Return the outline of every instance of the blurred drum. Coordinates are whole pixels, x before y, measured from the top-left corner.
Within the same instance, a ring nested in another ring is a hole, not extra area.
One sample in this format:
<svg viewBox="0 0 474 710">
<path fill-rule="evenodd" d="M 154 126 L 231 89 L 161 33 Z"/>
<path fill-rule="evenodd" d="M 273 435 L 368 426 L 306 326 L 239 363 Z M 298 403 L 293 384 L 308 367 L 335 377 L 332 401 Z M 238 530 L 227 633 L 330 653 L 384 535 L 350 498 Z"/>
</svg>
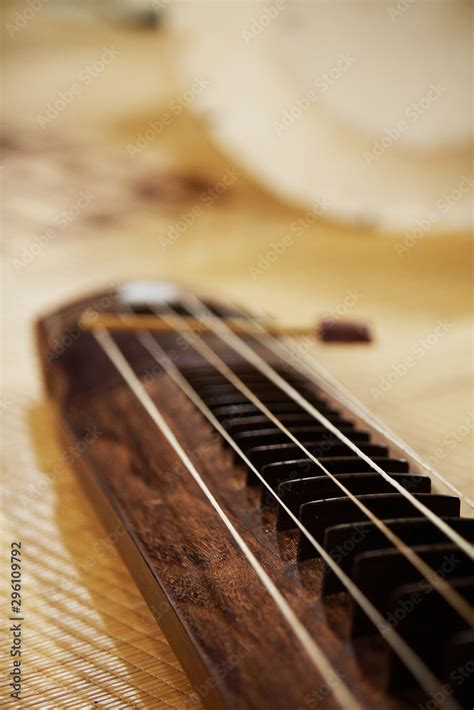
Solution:
<svg viewBox="0 0 474 710">
<path fill-rule="evenodd" d="M 177 39 L 172 49 L 183 87 L 200 79 L 203 85 L 192 105 L 208 119 L 210 133 L 233 159 L 276 193 L 295 204 L 337 220 L 396 231 L 423 229 L 426 233 L 469 229 L 472 219 L 472 52 L 471 45 L 472 3 L 461 0 L 346 2 L 293 0 L 176 2 L 168 7 Z"/>
</svg>

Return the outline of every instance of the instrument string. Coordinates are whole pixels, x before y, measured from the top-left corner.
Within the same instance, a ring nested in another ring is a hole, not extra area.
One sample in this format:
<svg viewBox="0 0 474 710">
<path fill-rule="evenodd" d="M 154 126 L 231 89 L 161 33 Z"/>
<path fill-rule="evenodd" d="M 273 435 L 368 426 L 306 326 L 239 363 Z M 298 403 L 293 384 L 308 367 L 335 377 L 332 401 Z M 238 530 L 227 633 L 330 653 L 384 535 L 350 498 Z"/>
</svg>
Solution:
<svg viewBox="0 0 474 710">
<path fill-rule="evenodd" d="M 430 510 L 418 500 L 396 480 L 366 454 L 300 393 L 288 382 L 252 348 L 241 338 L 233 333 L 227 325 L 221 323 L 197 297 L 190 295 L 185 298 L 187 308 L 214 329 L 214 333 L 236 352 L 255 367 L 280 389 L 322 424 L 342 442 L 351 449 L 407 499 L 454 543 L 460 547 L 472 560 L 474 556 L 474 548 L 468 541 L 455 531 L 437 515 Z M 282 431 L 300 448 L 304 447 L 297 439 L 274 415 L 270 413 L 273 422 Z M 305 450 L 306 454 L 321 467 L 320 462 L 311 454 Z M 183 328 L 189 334 L 190 330 Z"/>
<path fill-rule="evenodd" d="M 457 495 L 469 507 L 474 509 L 474 501 L 449 481 L 435 468 L 426 462 L 380 420 L 376 417 L 320 364 L 312 361 L 294 347 L 292 342 L 288 339 L 281 340 L 275 337 L 263 326 L 257 320 L 250 318 L 253 328 L 260 331 L 260 336 L 253 331 L 251 335 L 262 345 L 288 365 L 308 378 L 319 387 L 327 390 L 337 399 L 341 401 L 363 418 L 375 429 L 398 446 L 419 465 L 436 478 L 447 488 Z"/>
<path fill-rule="evenodd" d="M 325 549 L 310 533 L 267 482 L 232 437 L 222 425 L 150 332 L 137 333 L 138 340 L 211 424 L 228 443 L 258 478 L 262 484 L 291 518 L 296 526 L 315 548 L 325 562 L 334 572 L 351 595 L 366 613 L 388 644 L 411 671 L 420 684 L 428 694 L 436 694 L 442 686 L 413 650 L 383 617 L 377 609 L 348 576 Z M 452 702 L 453 707 L 458 707 L 456 703 Z"/>
<path fill-rule="evenodd" d="M 364 504 L 345 487 L 342 482 L 327 469 L 270 410 L 238 377 L 203 339 L 192 330 L 187 328 L 183 325 L 179 332 L 181 336 L 186 338 L 195 349 L 257 407 L 327 475 L 376 526 L 390 541 L 411 563 L 420 573 L 446 600 L 468 624 L 474 625 L 474 611 L 462 596 L 441 577 L 391 530 Z M 288 388 L 299 397 L 295 401 L 307 402 L 295 389 Z M 169 305 L 175 321 L 177 313 Z M 166 320 L 166 315 L 160 310 L 160 316 Z M 323 422 L 332 423 L 321 415 Z M 391 481 L 391 477 L 384 472 L 386 478 Z M 274 372 L 281 379 L 273 369 L 269 367 L 270 373 Z M 266 367 L 260 370 L 265 374 Z M 311 409 L 310 413 L 315 408 L 308 404 Z M 452 530 L 448 525 L 448 530 Z"/>
<path fill-rule="evenodd" d="M 108 331 L 104 329 L 93 330 L 95 339 L 110 360 L 180 459 L 195 482 L 218 515 L 285 619 L 288 625 L 323 678 L 327 679 L 337 677 L 338 683 L 328 683 L 342 708 L 362 710 L 362 706 L 341 678 L 334 667 L 297 616 L 226 514 L 217 500 L 202 478 L 189 456 L 181 445 L 170 427 Z"/>
</svg>

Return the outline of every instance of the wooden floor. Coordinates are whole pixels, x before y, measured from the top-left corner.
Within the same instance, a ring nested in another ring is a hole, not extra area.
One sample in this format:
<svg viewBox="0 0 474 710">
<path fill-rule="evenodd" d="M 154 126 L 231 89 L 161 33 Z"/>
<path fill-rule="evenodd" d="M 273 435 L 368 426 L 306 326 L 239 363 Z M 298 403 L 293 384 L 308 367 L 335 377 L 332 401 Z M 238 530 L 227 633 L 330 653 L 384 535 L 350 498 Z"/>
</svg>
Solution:
<svg viewBox="0 0 474 710">
<path fill-rule="evenodd" d="M 4 193 L 2 302 L 4 319 L 2 412 L 4 419 L 6 490 L 4 497 L 6 540 L 23 540 L 24 604 L 23 707 L 54 708 L 197 707 L 199 702 L 69 469 L 66 453 L 54 441 L 54 414 L 44 400 L 32 343 L 32 321 L 39 313 L 84 292 L 132 278 L 175 279 L 275 315 L 288 324 L 309 324 L 326 314 L 363 318 L 372 324 L 375 343 L 350 347 L 312 343 L 308 350 L 390 426 L 472 497 L 472 242 L 469 235 L 421 236 L 410 248 L 405 237 L 366 233 L 325 223 L 279 203 L 231 164 L 209 143 L 204 128 L 185 109 L 177 115 L 172 108 L 176 92 L 170 74 L 168 37 L 164 34 L 59 21 L 44 6 L 20 29 L 5 34 L 5 128 L 2 136 Z M 7 17 L 14 23 L 18 7 L 12 6 Z"/>
</svg>

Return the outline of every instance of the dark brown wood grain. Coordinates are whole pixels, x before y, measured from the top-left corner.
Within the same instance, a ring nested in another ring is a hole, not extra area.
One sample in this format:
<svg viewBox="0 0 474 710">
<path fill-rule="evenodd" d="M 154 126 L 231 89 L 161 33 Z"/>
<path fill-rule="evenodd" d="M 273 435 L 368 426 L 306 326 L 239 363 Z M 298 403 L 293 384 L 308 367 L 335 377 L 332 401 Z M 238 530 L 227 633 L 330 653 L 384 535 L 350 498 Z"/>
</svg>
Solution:
<svg viewBox="0 0 474 710">
<path fill-rule="evenodd" d="M 118 300 L 97 294 L 43 319 L 38 325 L 38 348 L 48 392 L 56 401 L 62 433 L 72 442 L 86 442 L 77 472 L 158 621 L 204 703 L 210 707 L 247 708 L 331 708 L 337 706 L 332 691 L 333 678 L 324 678 L 316 669 L 225 526 L 160 431 L 97 344 L 92 334 L 82 330 L 77 321 L 84 308 L 102 300 L 106 309 L 120 307 Z M 406 706 L 384 692 L 387 669 L 387 651 L 380 640 L 352 644 L 349 635 L 350 601 L 345 593 L 321 602 L 321 562 L 313 559 L 298 565 L 295 558 L 296 540 L 295 531 L 276 533 L 273 511 L 260 508 L 254 492 L 245 485 L 245 474 L 206 421 L 131 334 L 119 334 L 115 338 L 206 483 L 235 527 L 317 642 L 340 676 L 364 708 L 393 708 Z M 176 362 L 188 368 L 201 363 L 191 349 L 176 338 Z M 372 440 L 382 442 L 375 431 Z M 350 413 L 337 403 L 345 416 Z"/>
</svg>

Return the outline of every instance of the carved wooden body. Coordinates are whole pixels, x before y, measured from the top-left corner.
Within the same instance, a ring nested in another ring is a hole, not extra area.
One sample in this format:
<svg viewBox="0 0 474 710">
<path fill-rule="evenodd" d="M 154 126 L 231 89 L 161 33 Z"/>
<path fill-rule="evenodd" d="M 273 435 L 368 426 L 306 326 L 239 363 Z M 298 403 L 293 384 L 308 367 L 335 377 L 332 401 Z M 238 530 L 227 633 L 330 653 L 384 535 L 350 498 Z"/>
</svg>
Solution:
<svg viewBox="0 0 474 710">
<path fill-rule="evenodd" d="M 123 312 L 127 306 L 120 294 L 97 294 L 44 318 L 38 325 L 38 346 L 49 395 L 57 401 L 62 435 L 76 443 L 86 441 L 78 474 L 155 616 L 205 704 L 211 707 L 250 708 L 329 708 L 341 705 L 337 688 L 344 684 L 363 708 L 410 707 L 427 699 L 398 664 L 393 664 L 387 644 L 371 629 L 355 636 L 351 632 L 354 603 L 344 591 L 322 597 L 323 585 L 328 583 L 323 561 L 312 554 L 296 558 L 300 535 L 295 528 L 277 530 L 277 508 L 261 504 L 261 486 L 251 485 L 249 472 L 172 379 L 141 345 L 134 332 L 114 333 L 114 341 L 129 362 L 227 517 L 334 669 L 331 675 L 317 669 L 232 535 L 163 434 L 101 348 L 93 333 L 78 326 L 82 312 L 91 307 Z M 424 474 L 406 452 L 375 430 L 368 422 L 327 392 L 323 396 L 329 410 L 336 410 L 340 419 L 369 434 L 371 447 L 387 447 L 390 460 L 408 462 L 392 466 Z M 213 370 L 180 335 L 166 333 L 154 336 L 179 369 L 195 380 L 214 376 Z M 201 336 L 234 369 L 247 374 L 249 367 L 214 335 Z M 319 398 L 322 392 L 303 378 L 304 390 Z M 462 705 L 467 685 L 451 694 Z M 357 493 L 371 491 L 369 480 L 361 483 Z M 218 414 L 221 391 L 216 391 L 213 409 Z M 437 675 L 443 682 L 447 671 L 444 666 Z M 328 461 L 332 451 L 322 450 L 323 458 Z M 459 515 L 453 502 L 450 518 Z M 269 354 L 253 344 L 270 363 Z M 254 419 L 249 431 L 256 431 L 258 422 Z M 463 532 L 472 539 L 472 527 Z M 273 357 L 275 368 L 282 367 Z"/>
</svg>

